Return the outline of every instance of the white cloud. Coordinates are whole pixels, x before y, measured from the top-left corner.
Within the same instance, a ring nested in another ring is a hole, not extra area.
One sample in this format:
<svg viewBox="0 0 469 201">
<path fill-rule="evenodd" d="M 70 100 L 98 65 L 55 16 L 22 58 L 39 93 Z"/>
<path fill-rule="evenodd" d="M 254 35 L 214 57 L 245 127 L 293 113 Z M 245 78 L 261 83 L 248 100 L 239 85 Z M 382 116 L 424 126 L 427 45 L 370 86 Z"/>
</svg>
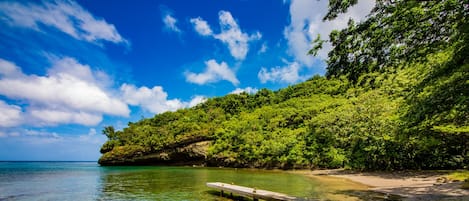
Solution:
<svg viewBox="0 0 469 201">
<path fill-rule="evenodd" d="M 194 30 L 195 28 L 196 32 L 203 36 L 209 36 L 213 34 L 213 32 L 210 27 L 206 21 L 199 17 L 198 18 L 194 18 L 190 19 L 190 21 L 194 26 Z"/>
<path fill-rule="evenodd" d="M 232 16 L 230 12 L 224 11 L 219 11 L 219 18 L 221 30 L 221 33 L 214 35 L 215 38 L 218 39 L 224 43 L 227 44 L 231 54 L 233 57 L 239 60 L 244 60 L 246 56 L 249 49 L 248 44 L 249 41 L 259 40 L 262 37 L 259 31 L 252 35 L 251 35 L 242 32 L 237 23 Z"/>
<path fill-rule="evenodd" d="M 300 64 L 297 62 L 293 62 L 291 63 L 287 63 L 287 65 L 285 66 L 280 67 L 280 66 L 275 67 L 268 70 L 267 68 L 263 67 L 261 69 L 258 73 L 258 77 L 261 82 L 261 83 L 272 82 L 293 83 L 304 80 L 306 78 L 304 77 L 299 75 L 300 68 Z"/>
<path fill-rule="evenodd" d="M 207 101 L 207 98 L 203 96 L 198 95 L 198 96 L 193 97 L 191 101 L 189 102 L 188 102 L 187 106 L 190 108 L 198 105 Z"/>
<path fill-rule="evenodd" d="M 257 93 L 258 89 L 257 88 L 247 87 L 245 88 L 237 88 L 231 92 L 229 93 L 232 94 L 240 94 L 244 92 L 248 93 L 249 94 L 253 94 Z"/>
<path fill-rule="evenodd" d="M 21 107 L 14 105 L 10 105 L 1 100 L 0 101 L 0 127 L 11 127 L 19 125 L 21 122 L 22 115 L 22 111 Z"/>
<path fill-rule="evenodd" d="M 156 86 L 152 88 L 144 87 L 137 88 L 136 86 L 128 84 L 123 84 L 120 89 L 122 93 L 123 97 L 126 102 L 131 105 L 140 106 L 149 111 L 155 113 L 161 113 L 167 111 L 173 111 L 183 107 L 183 105 L 181 101 L 177 99 L 168 100 L 167 98 L 168 96 L 161 86 Z"/>
<path fill-rule="evenodd" d="M 67 110 L 47 109 L 32 109 L 28 111 L 31 116 L 36 119 L 46 123 L 46 125 L 51 125 L 66 124 L 70 123 L 83 125 L 90 126 L 96 125 L 102 121 L 102 114 L 96 114 L 87 112 Z"/>
<path fill-rule="evenodd" d="M 43 125 L 69 123 L 73 123 L 85 125 L 94 125 L 100 122 L 103 114 L 119 116 L 128 116 L 130 111 L 126 104 L 117 98 L 113 97 L 111 92 L 106 89 L 106 84 L 101 80 L 107 76 L 102 72 L 96 71 L 92 71 L 89 66 L 78 63 L 75 59 L 66 57 L 51 60 L 53 65 L 45 76 L 31 75 L 27 75 L 22 72 L 20 68 L 8 61 L 0 59 L 0 75 L 0 94 L 11 99 L 25 101 L 28 105 L 26 110 L 27 116 L 33 119 L 21 119 L 29 123 Z M 5 69 L 10 69 L 7 74 Z"/>
<path fill-rule="evenodd" d="M 23 75 L 19 69 L 21 69 L 13 63 L 2 59 L 0 59 L 0 74 L 1 76 L 10 77 L 18 77 Z"/>
<path fill-rule="evenodd" d="M 92 161 L 96 161 L 101 155 L 99 151 L 101 145 L 106 141 L 106 137 L 103 135 L 91 134 L 96 132 L 94 128 L 90 128 L 87 132 L 86 130 L 81 133 L 58 133 L 49 131 L 46 129 L 35 129 L 13 128 L 8 130 L 0 131 L 0 137 L 3 137 L 0 141 L 0 158 L 7 160 L 13 160 L 17 159 L 28 160 L 52 160 L 50 161 L 63 160 Z M 11 152 L 11 148 L 15 149 L 14 153 Z"/>
<path fill-rule="evenodd" d="M 177 24 L 177 19 L 174 18 L 171 14 L 167 13 L 168 14 L 164 15 L 163 19 L 162 19 L 166 29 L 173 31 L 177 33 L 181 33 L 181 30 L 177 27 L 176 22 Z"/>
<path fill-rule="evenodd" d="M 41 130 L 24 129 L 20 129 L 20 132 L 24 134 L 23 136 L 35 136 L 39 137 L 54 138 L 60 138 L 60 137 L 57 133 L 53 132 L 49 132 Z M 18 135 L 21 136 L 21 135 L 22 134 Z"/>
<path fill-rule="evenodd" d="M 95 136 L 97 133 L 96 129 L 92 128 L 91 127 L 88 133 L 88 136 Z"/>
<path fill-rule="evenodd" d="M 200 103 L 205 101 L 205 98 L 201 96 L 195 96 L 192 100 L 188 102 L 184 102 L 178 99 L 168 99 L 168 95 L 161 86 L 154 86 L 153 88 L 143 87 L 137 88 L 136 86 L 128 84 L 123 84 L 120 89 L 122 93 L 123 98 L 128 104 L 141 107 L 151 112 L 156 114 L 161 113 L 168 111 L 174 111 L 181 108 L 192 107 Z"/>
<path fill-rule="evenodd" d="M 103 19 L 96 18 L 77 3 L 73 1 L 45 1 L 41 4 L 28 3 L 8 2 L 0 2 L 0 16 L 12 26 L 16 26 L 33 29 L 39 31 L 44 31 L 43 25 L 55 28 L 77 39 L 91 42 L 108 41 L 114 43 L 120 43 L 129 44 L 118 32 L 114 25 L 108 23 Z"/>
<path fill-rule="evenodd" d="M 371 10 L 374 5 L 374 1 L 358 1 L 358 4 L 350 8 L 346 14 L 339 15 L 338 18 L 333 21 L 321 21 L 328 9 L 328 1 L 295 0 L 291 0 L 290 7 L 290 24 L 284 29 L 284 35 L 288 42 L 288 50 L 290 54 L 294 56 L 295 60 L 308 67 L 310 67 L 314 64 L 315 58 L 307 53 L 312 47 L 311 43 L 316 38 L 317 34 L 320 34 L 322 39 L 329 40 L 329 34 L 332 30 L 345 28 L 350 17 L 351 18 L 357 21 L 364 19 Z M 319 59 L 327 59 L 327 54 L 331 49 L 330 43 L 325 43 L 322 50 L 319 53 Z"/>
<path fill-rule="evenodd" d="M 83 134 L 78 136 L 78 140 L 82 142 L 83 144 L 83 142 L 91 144 L 102 145 L 104 142 L 104 136 L 102 135 L 97 135 L 97 132 L 95 128 L 90 128 L 88 132 L 88 134 Z"/>
<path fill-rule="evenodd" d="M 238 85 L 239 81 L 236 77 L 235 73 L 231 70 L 225 62 L 218 63 L 214 60 L 213 59 L 206 62 L 205 61 L 206 67 L 205 72 L 196 74 L 198 73 L 187 72 L 185 75 L 188 82 L 195 83 L 201 85 L 208 83 L 212 83 L 217 82 L 221 80 L 225 80 L 230 82 L 234 85 Z"/>
<path fill-rule="evenodd" d="M 111 84 L 112 82 L 108 75 L 104 72 L 99 70 L 92 70 L 90 66 L 81 64 L 73 58 L 67 57 L 60 58 L 55 56 L 49 56 L 49 59 L 53 64 L 52 68 L 48 69 L 48 75 L 72 75 L 76 78 L 83 81 L 97 85 L 102 88 L 104 88 Z"/>
<path fill-rule="evenodd" d="M 128 116 L 130 112 L 127 104 L 141 107 L 146 110 L 155 113 L 160 113 L 194 106 L 207 100 L 202 96 L 196 96 L 187 102 L 176 99 L 169 99 L 167 94 L 160 85 L 150 88 L 144 86 L 139 88 L 130 84 L 124 84 L 116 91 L 110 88 L 110 79 L 104 72 L 92 70 L 90 66 L 81 64 L 74 59 L 69 57 L 61 58 L 50 56 L 52 67 L 47 70 L 47 75 L 42 76 L 24 74 L 21 69 L 12 62 L 0 59 L 0 95 L 4 96 L 11 100 L 21 101 L 26 105 L 24 109 L 18 106 L 10 105 L 0 100 L 0 127 L 14 127 L 20 125 L 47 126 L 65 124 L 78 124 L 88 126 L 96 125 L 102 121 L 103 115 Z M 229 70 L 225 63 L 219 64 L 212 62 L 206 62 L 215 68 L 215 73 L 219 73 L 223 78 L 231 79 L 224 70 Z"/>
<path fill-rule="evenodd" d="M 246 33 L 241 31 L 241 29 L 236 21 L 233 17 L 230 12 L 226 11 L 220 11 L 219 15 L 220 33 L 216 34 L 211 31 L 209 24 L 200 17 L 191 19 L 191 23 L 194 24 L 194 28 L 200 35 L 205 36 L 211 36 L 216 39 L 220 40 L 222 43 L 226 44 L 231 54 L 235 59 L 240 60 L 244 60 L 249 50 L 249 42 L 259 40 L 262 38 L 262 34 L 259 32 L 250 35 Z"/>
<path fill-rule="evenodd" d="M 261 47 L 258 51 L 258 55 L 259 54 L 265 53 L 268 49 L 267 43 L 264 42 Z"/>
</svg>

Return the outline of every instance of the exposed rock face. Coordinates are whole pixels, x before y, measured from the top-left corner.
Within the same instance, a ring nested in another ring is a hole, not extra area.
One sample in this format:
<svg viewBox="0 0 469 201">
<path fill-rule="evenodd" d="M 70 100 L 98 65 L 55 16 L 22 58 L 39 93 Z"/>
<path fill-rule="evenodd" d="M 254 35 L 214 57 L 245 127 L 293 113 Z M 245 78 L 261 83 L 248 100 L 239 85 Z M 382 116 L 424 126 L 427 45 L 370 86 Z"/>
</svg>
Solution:
<svg viewBox="0 0 469 201">
<path fill-rule="evenodd" d="M 207 156 L 207 150 L 211 142 L 212 141 L 202 141 L 196 142 L 183 146 L 179 147 L 173 147 L 169 148 L 153 153 L 146 154 L 142 152 L 136 152 L 130 155 L 116 155 L 115 157 L 111 154 L 106 153 L 106 154 L 102 156 L 98 162 L 101 165 L 107 166 L 118 165 L 205 165 Z"/>
<path fill-rule="evenodd" d="M 123 146 L 114 148 L 113 150 L 104 154 L 103 155 L 98 162 L 100 165 L 107 166 L 136 165 L 195 165 L 199 166 L 224 167 L 249 168 L 264 168 L 271 169 L 275 168 L 286 169 L 307 169 L 312 167 L 306 166 L 294 166 L 287 164 L 280 164 L 266 163 L 268 164 L 253 163 L 233 158 L 229 158 L 216 155 L 208 156 L 208 149 L 212 142 L 210 139 L 204 138 L 194 138 L 169 145 L 164 149 L 159 151 L 150 153 L 146 152 L 142 146 Z"/>
</svg>

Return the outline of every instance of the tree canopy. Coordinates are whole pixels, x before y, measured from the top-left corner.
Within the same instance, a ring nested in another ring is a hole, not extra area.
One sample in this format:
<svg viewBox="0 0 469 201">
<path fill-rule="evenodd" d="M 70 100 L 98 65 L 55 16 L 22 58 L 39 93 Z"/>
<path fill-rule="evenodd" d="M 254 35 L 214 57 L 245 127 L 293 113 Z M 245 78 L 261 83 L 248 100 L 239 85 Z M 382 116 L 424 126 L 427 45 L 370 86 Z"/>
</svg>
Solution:
<svg viewBox="0 0 469 201">
<path fill-rule="evenodd" d="M 208 164 L 237 167 L 330 168 L 344 167 L 355 169 L 414 169 L 469 168 L 469 102 L 468 25 L 467 20 L 469 5 L 467 0 L 417 1 L 393 0 L 379 0 L 367 20 L 357 23 L 350 20 L 348 28 L 332 32 L 330 37 L 333 48 L 329 54 L 326 76 L 315 76 L 304 82 L 276 91 L 263 89 L 254 94 L 241 93 L 212 98 L 192 108 L 159 114 L 128 125 L 121 131 L 116 131 L 111 127 L 105 127 L 103 132 L 109 139 L 101 148 L 103 155 L 100 160 L 117 160 L 154 154 L 201 141 L 209 141 L 205 158 Z M 358 0 L 330 0 L 329 12 L 324 19 L 331 20 L 355 4 Z M 320 45 L 309 52 L 314 53 Z"/>
<path fill-rule="evenodd" d="M 346 29 L 333 31 L 330 35 L 330 41 L 333 47 L 329 54 L 327 70 L 327 76 L 335 76 L 346 75 L 352 80 L 356 81 L 360 75 L 372 72 L 384 72 L 392 68 L 399 67 L 401 63 L 427 58 L 426 55 L 438 52 L 449 47 L 454 47 L 454 62 L 459 64 L 467 63 L 468 53 L 468 47 L 467 43 L 469 30 L 468 20 L 469 12 L 469 0 L 450 0 L 428 1 L 406 0 L 377 0 L 375 6 L 366 20 L 358 23 L 350 20 Z M 357 3 L 357 0 L 329 0 L 329 11 L 323 20 L 332 20 L 339 14 L 347 11 L 349 7 Z"/>
</svg>

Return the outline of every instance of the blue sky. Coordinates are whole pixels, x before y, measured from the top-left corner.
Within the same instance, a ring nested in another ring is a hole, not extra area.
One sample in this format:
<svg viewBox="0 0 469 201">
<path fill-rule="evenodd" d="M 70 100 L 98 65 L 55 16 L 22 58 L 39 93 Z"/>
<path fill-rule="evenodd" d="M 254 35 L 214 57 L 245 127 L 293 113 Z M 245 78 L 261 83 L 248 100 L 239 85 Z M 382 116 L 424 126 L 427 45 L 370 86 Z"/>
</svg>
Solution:
<svg viewBox="0 0 469 201">
<path fill-rule="evenodd" d="M 327 1 L 303 0 L 261 0 L 251 1 L 243 0 L 157 1 L 96 1 L 92 0 L 72 1 L 2 1 L 0 3 L 0 160 L 96 160 L 100 157 L 99 149 L 106 138 L 100 133 L 103 127 L 109 125 L 121 129 L 131 122 L 160 113 L 194 106 L 207 98 L 245 91 L 252 94 L 263 87 L 274 90 L 304 81 L 314 75 L 325 73 L 325 58 L 330 47 L 327 43 L 316 58 L 306 54 L 311 47 L 311 42 L 319 33 L 325 39 L 331 30 L 344 28 L 349 18 L 357 20 L 363 19 L 373 6 L 373 1 L 364 0 L 334 21 L 325 23 L 321 20 L 327 10 Z"/>
</svg>

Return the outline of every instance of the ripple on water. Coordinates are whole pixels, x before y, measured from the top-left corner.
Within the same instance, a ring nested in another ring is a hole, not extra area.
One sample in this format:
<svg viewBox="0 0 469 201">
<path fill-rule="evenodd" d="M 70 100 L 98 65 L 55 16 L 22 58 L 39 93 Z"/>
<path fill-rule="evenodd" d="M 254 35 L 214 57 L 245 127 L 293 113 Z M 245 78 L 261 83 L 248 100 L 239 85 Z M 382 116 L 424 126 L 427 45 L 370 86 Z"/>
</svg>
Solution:
<svg viewBox="0 0 469 201">
<path fill-rule="evenodd" d="M 328 193 L 333 192 L 338 183 L 332 183 L 298 174 L 292 174 L 288 172 L 244 169 L 184 167 L 162 167 L 158 166 L 134 167 L 100 167 L 94 162 L 0 162 L 0 200 L 175 200 L 221 200 L 219 194 L 207 188 L 204 183 L 217 181 L 279 192 L 299 197 L 314 198 L 324 198 Z M 345 191 L 341 193 L 350 197 L 361 197 L 353 194 L 361 191 Z M 340 191 L 336 189 L 336 193 Z"/>
</svg>

